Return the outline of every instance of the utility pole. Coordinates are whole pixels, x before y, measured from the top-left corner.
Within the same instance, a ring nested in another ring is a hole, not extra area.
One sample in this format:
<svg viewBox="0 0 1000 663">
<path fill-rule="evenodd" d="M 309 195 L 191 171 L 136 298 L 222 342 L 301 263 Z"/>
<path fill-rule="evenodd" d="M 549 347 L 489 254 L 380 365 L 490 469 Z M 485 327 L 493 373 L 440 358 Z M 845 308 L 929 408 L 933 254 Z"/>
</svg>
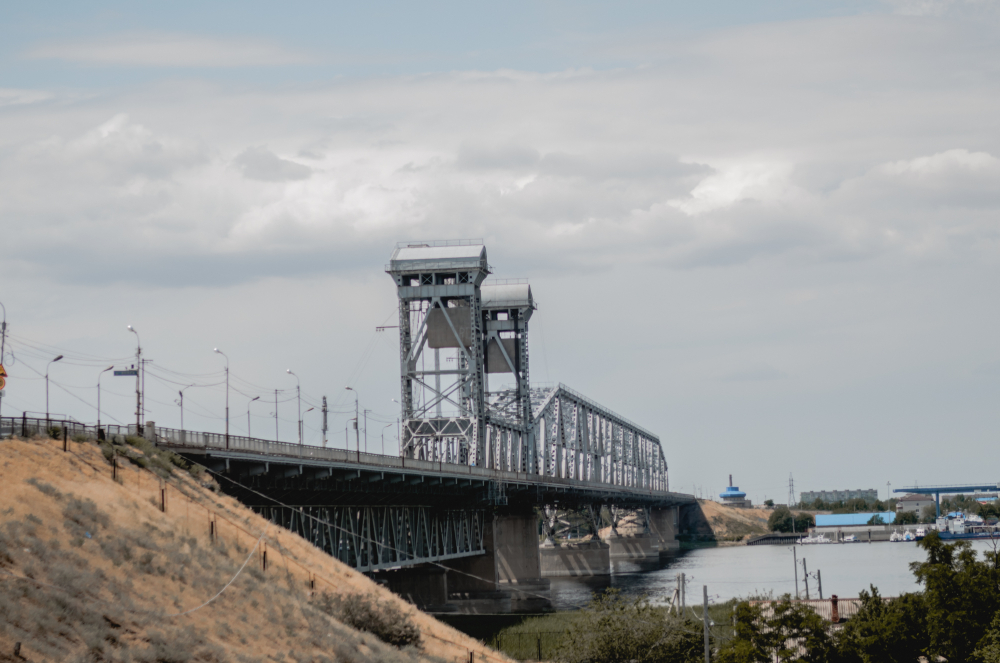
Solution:
<svg viewBox="0 0 1000 663">
<path fill-rule="evenodd" d="M 797 569 L 798 565 L 797 558 L 797 552 L 794 546 L 795 544 L 793 543 L 793 564 L 795 575 L 795 596 L 797 600 L 799 597 L 798 578 Z"/>
<path fill-rule="evenodd" d="M 275 418 L 275 428 L 276 434 L 275 441 L 278 442 L 279 440 L 279 432 L 278 425 L 279 427 L 278 412 L 278 389 L 275 389 L 275 410 L 274 414 Z"/>
<path fill-rule="evenodd" d="M 823 601 L 823 595 L 821 577 L 821 570 L 817 569 L 816 573 L 816 577 L 818 586 L 819 599 Z"/>
<path fill-rule="evenodd" d="M 703 585 L 703 612 L 704 634 L 704 645 L 705 663 L 710 663 L 710 642 L 709 623 L 708 602 L 707 585 Z"/>
<path fill-rule="evenodd" d="M 325 449 L 327 445 L 328 419 L 328 415 L 327 400 L 326 396 L 322 396 L 322 445 Z"/>
<path fill-rule="evenodd" d="M 686 574 L 681 572 L 680 577 L 681 581 L 680 586 L 680 592 L 681 606 L 682 610 L 686 608 L 686 591 L 685 593 L 686 585 Z"/>
<path fill-rule="evenodd" d="M 807 601 L 810 600 L 810 596 L 808 583 L 808 579 L 807 562 L 805 558 L 802 560 L 803 570 L 803 576 L 805 589 L 806 599 Z"/>
</svg>

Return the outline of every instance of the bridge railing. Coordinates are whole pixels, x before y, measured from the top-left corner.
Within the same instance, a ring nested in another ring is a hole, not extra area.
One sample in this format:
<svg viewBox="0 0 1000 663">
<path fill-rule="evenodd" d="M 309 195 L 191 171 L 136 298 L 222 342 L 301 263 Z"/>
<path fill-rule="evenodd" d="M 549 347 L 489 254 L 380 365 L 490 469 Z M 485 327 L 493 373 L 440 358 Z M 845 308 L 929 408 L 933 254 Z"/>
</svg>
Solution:
<svg viewBox="0 0 1000 663">
<path fill-rule="evenodd" d="M 276 462 L 286 463 L 291 459 L 348 463 L 389 470 L 415 470 L 460 475 L 487 481 L 506 482 L 544 482 L 595 489 L 624 488 L 632 492 L 655 494 L 664 494 L 668 491 L 611 485 L 607 483 L 521 472 L 505 471 L 459 463 L 451 463 L 440 460 L 424 460 L 284 442 L 230 435 L 227 442 L 226 434 L 185 430 L 156 426 L 145 426 L 143 435 L 159 444 L 178 449 L 197 449 L 249 453 L 264 459 L 271 458 Z M 69 438 L 81 435 L 92 441 L 98 438 L 98 426 L 72 421 L 21 416 L 17 417 L 0 417 L 0 437 L 19 436 L 23 437 L 50 436 L 57 427 L 61 438 L 63 428 Z M 101 425 L 105 437 L 137 435 L 137 426 L 132 425 Z"/>
</svg>

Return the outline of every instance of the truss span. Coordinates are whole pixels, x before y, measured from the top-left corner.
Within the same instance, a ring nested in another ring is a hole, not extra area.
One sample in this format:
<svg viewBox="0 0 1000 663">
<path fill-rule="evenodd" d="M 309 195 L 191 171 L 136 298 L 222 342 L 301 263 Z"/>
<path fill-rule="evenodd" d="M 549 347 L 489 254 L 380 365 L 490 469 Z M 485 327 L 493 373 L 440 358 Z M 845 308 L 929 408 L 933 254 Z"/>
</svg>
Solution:
<svg viewBox="0 0 1000 663">
<path fill-rule="evenodd" d="M 654 491 L 669 491 L 667 465 L 659 439 L 656 435 L 560 383 L 553 386 L 533 386 L 530 393 L 532 408 L 532 436 L 524 435 L 514 426 L 501 421 L 488 421 L 487 444 L 487 461 L 496 469 L 507 471 L 524 471 L 531 466 L 541 476 Z"/>
<path fill-rule="evenodd" d="M 298 534 L 340 561 L 362 572 L 440 561 L 484 554 L 484 545 L 485 509 L 468 509 L 456 510 L 417 506 L 306 506 L 300 507 L 278 506 L 254 506 L 254 510 L 269 520 Z"/>
</svg>

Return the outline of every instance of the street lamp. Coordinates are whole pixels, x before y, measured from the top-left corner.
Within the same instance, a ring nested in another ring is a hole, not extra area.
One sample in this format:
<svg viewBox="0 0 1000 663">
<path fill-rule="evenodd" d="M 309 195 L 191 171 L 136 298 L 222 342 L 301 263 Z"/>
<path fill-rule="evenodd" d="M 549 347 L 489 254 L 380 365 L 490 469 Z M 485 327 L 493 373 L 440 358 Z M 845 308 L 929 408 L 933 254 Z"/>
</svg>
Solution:
<svg viewBox="0 0 1000 663">
<path fill-rule="evenodd" d="M 357 453 L 360 458 L 360 439 L 358 427 L 358 394 L 356 390 L 349 386 L 344 389 L 354 392 L 356 403 L 356 412 L 354 420 L 356 433 L 356 437 Z"/>
<path fill-rule="evenodd" d="M 224 357 L 226 362 L 225 368 L 226 384 L 225 430 L 226 449 L 228 450 L 230 445 L 229 442 L 229 363 L 228 356 L 223 352 L 217 348 L 214 348 L 214 353 L 218 353 Z"/>
<path fill-rule="evenodd" d="M 397 450 L 402 457 L 401 436 L 401 419 L 397 416 Z M 399 401 L 393 398 L 391 401 L 399 405 L 401 405 Z"/>
<path fill-rule="evenodd" d="M 194 384 L 190 384 L 182 388 L 179 392 L 179 401 L 175 401 L 180 405 L 180 423 L 182 432 L 184 431 L 183 412 L 183 400 L 184 396 L 183 391 L 190 387 L 198 386 Z"/>
<path fill-rule="evenodd" d="M 381 432 L 382 438 L 382 455 L 385 455 L 384 444 L 384 433 L 385 429 L 390 427 L 396 422 L 393 422 L 388 424 L 384 427 L 383 428 Z"/>
<path fill-rule="evenodd" d="M 98 439 L 100 439 L 101 433 L 100 421 L 101 415 L 101 395 L 100 382 L 101 378 L 105 372 L 112 370 L 115 366 L 110 366 L 100 372 L 97 385 L 97 431 Z"/>
<path fill-rule="evenodd" d="M 140 371 L 144 375 L 142 368 L 141 349 L 141 342 L 139 334 L 132 325 L 128 325 L 127 329 L 136 335 L 137 343 L 137 359 L 136 368 L 138 369 L 136 375 L 136 385 L 137 407 L 136 415 L 137 419 L 137 428 L 136 435 L 142 435 L 142 417 L 143 413 L 142 392 L 142 383 L 140 379 Z"/>
<path fill-rule="evenodd" d="M 298 424 L 299 444 L 302 445 L 303 441 L 302 413 L 301 406 L 301 400 L 300 381 L 298 376 L 290 369 L 286 369 L 286 372 L 296 378 L 297 382 L 298 415 Z"/>
<path fill-rule="evenodd" d="M 251 433 L 250 406 L 254 401 L 259 400 L 260 396 L 256 396 L 248 402 L 248 409 L 247 413 L 248 417 L 248 438 L 252 437 Z"/>
<path fill-rule="evenodd" d="M 303 433 L 304 436 L 304 415 L 311 411 L 312 411 L 316 408 L 312 407 L 311 407 L 302 413 L 301 422 Z"/>
<path fill-rule="evenodd" d="M 49 410 L 49 368 L 51 364 L 59 361 L 63 359 L 63 355 L 59 355 L 47 363 L 45 376 L 46 384 L 46 416 L 47 428 L 49 428 L 49 421 L 50 417 Z"/>
</svg>

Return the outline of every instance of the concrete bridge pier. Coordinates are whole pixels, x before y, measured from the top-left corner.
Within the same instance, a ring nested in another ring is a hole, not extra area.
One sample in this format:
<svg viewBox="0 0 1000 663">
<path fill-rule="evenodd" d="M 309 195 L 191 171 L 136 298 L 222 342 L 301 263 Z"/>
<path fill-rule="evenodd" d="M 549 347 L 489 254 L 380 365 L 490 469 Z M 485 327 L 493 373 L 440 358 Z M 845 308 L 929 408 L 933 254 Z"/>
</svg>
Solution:
<svg viewBox="0 0 1000 663">
<path fill-rule="evenodd" d="M 542 574 L 546 577 L 566 577 L 610 575 L 611 571 L 610 550 L 610 545 L 599 539 L 595 538 L 585 542 L 557 544 L 549 543 L 541 547 Z"/>
<path fill-rule="evenodd" d="M 655 538 L 659 555 L 673 555 L 680 549 L 680 544 L 676 537 L 679 532 L 680 516 L 680 506 L 671 506 L 669 507 L 654 507 L 647 509 L 650 535 Z"/>
<path fill-rule="evenodd" d="M 537 612 L 551 609 L 551 602 L 548 597 L 549 583 L 541 574 L 536 516 L 532 513 L 497 515 L 486 523 L 483 539 L 485 554 L 449 560 L 437 565 L 428 564 L 374 573 L 372 577 L 427 612 L 455 612 L 471 614 L 482 613 Z"/>
</svg>

